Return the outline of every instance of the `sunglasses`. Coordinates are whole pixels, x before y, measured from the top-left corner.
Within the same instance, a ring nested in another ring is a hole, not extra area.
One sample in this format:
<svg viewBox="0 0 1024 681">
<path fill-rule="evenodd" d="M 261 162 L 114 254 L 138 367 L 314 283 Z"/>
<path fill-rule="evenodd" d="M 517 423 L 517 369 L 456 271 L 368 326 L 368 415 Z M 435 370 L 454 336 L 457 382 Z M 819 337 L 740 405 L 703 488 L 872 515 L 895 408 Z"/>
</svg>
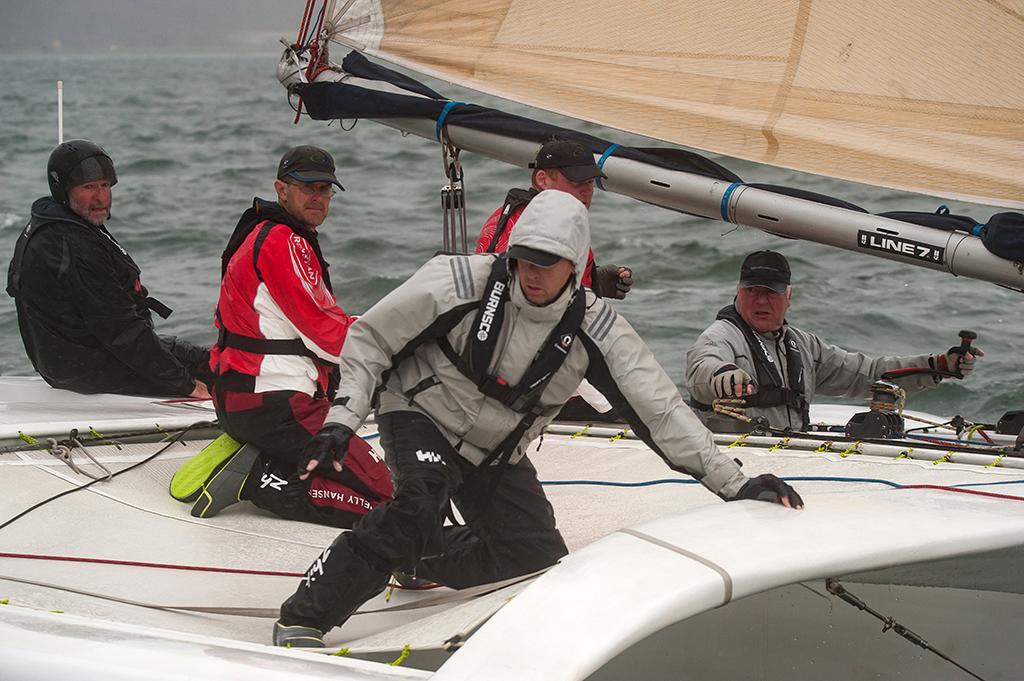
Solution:
<svg viewBox="0 0 1024 681">
<path fill-rule="evenodd" d="M 325 197 L 332 197 L 337 193 L 332 185 L 326 184 L 318 187 L 313 185 L 312 183 L 308 183 L 285 181 L 285 183 L 298 188 L 301 193 L 307 196 L 312 196 L 318 194 Z"/>
</svg>

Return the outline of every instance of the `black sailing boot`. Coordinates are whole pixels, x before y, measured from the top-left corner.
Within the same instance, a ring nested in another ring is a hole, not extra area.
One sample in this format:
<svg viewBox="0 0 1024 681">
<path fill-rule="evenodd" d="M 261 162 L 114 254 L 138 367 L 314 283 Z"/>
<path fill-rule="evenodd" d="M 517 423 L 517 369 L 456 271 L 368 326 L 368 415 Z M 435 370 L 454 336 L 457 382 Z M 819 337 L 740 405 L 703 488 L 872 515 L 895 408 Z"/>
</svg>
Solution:
<svg viewBox="0 0 1024 681">
<path fill-rule="evenodd" d="M 205 518 L 214 516 L 226 507 L 237 503 L 245 498 L 244 491 L 251 472 L 259 459 L 259 450 L 251 444 L 246 444 L 232 456 L 206 481 L 198 498 L 190 512 L 192 516 Z"/>
<path fill-rule="evenodd" d="M 376 569 L 352 549 L 350 532 L 340 535 L 333 543 L 310 567 L 296 592 L 282 604 L 280 620 L 275 624 L 274 645 L 287 645 L 287 632 L 296 628 L 311 629 L 324 633 L 344 623 L 359 606 L 384 589 L 389 579 L 390 572 Z"/>
</svg>

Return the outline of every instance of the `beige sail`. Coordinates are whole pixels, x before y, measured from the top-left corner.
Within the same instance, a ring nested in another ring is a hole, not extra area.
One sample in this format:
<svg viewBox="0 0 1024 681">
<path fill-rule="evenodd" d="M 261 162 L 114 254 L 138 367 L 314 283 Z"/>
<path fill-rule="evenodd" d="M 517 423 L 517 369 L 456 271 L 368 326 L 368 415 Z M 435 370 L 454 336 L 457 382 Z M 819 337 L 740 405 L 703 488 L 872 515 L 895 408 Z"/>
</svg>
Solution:
<svg viewBox="0 0 1024 681">
<path fill-rule="evenodd" d="M 892 188 L 1013 207 L 1024 207 L 1024 0 L 760 0 L 754 3 L 723 0 L 644 0 L 640 2 L 512 0 L 336 0 L 333 22 L 335 40 L 420 72 L 526 104 L 665 141 L 748 160 Z"/>
</svg>

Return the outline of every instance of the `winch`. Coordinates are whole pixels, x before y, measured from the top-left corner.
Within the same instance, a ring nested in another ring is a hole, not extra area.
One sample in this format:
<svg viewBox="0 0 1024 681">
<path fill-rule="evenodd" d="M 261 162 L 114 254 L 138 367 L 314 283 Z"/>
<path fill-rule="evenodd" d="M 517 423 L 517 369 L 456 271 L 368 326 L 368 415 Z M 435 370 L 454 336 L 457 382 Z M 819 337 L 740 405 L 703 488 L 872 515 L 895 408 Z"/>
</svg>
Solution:
<svg viewBox="0 0 1024 681">
<path fill-rule="evenodd" d="M 847 436 L 857 439 L 883 439 L 900 438 L 905 435 L 905 423 L 902 413 L 906 395 L 905 391 L 890 380 L 921 374 L 929 374 L 939 377 L 964 378 L 960 371 L 943 371 L 936 369 L 914 367 L 887 371 L 871 386 L 870 411 L 855 414 L 846 425 L 845 432 Z M 977 332 L 962 329 L 959 333 L 961 343 L 959 347 L 951 348 L 949 353 L 963 355 L 972 352 L 972 341 L 977 339 Z M 962 418 L 958 417 L 960 421 L 961 427 L 963 422 Z"/>
<path fill-rule="evenodd" d="M 898 438 L 904 435 L 905 423 L 901 413 L 905 392 L 895 384 L 884 380 L 878 380 L 871 387 L 870 411 L 856 413 L 846 425 L 845 432 L 847 436 L 856 439 L 881 439 Z"/>
</svg>

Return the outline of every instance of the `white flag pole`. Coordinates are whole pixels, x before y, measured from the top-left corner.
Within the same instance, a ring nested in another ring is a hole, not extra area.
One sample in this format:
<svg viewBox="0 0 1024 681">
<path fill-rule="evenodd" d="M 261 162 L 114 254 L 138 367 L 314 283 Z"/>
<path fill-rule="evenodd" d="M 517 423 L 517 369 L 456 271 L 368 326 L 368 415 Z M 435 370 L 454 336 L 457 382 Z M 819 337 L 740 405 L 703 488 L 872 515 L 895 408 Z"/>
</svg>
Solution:
<svg viewBox="0 0 1024 681">
<path fill-rule="evenodd" d="M 57 95 L 58 117 L 58 144 L 63 143 L 64 134 L 63 127 L 63 80 L 57 80 Z"/>
</svg>

